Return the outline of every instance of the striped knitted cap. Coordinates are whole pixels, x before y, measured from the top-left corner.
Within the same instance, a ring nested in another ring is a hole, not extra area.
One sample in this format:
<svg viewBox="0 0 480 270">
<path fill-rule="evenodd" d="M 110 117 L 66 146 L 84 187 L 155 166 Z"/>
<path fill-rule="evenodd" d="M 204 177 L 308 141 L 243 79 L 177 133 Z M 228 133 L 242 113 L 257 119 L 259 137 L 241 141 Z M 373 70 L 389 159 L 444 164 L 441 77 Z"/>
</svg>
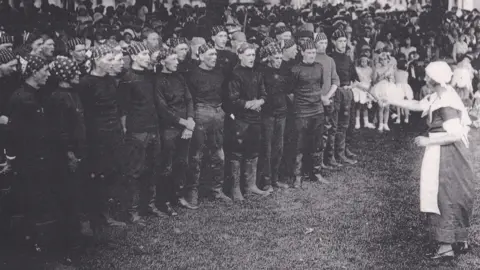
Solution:
<svg viewBox="0 0 480 270">
<path fill-rule="evenodd" d="M 275 35 L 280 35 L 286 32 L 290 32 L 290 29 L 285 26 L 279 26 L 281 27 L 276 27 L 275 30 Z"/>
<path fill-rule="evenodd" d="M 172 48 L 167 48 L 163 47 L 159 50 L 157 58 L 157 62 L 161 62 L 159 61 L 164 60 L 169 56 L 176 54 L 176 51 Z"/>
<path fill-rule="evenodd" d="M 198 55 L 200 55 L 205 53 L 209 50 L 214 49 L 216 48 L 212 45 L 208 43 L 201 45 L 198 50 Z"/>
<path fill-rule="evenodd" d="M 261 45 L 263 47 L 264 47 L 270 44 L 275 42 L 275 40 L 274 39 L 270 37 L 266 37 L 266 38 L 262 40 Z"/>
<path fill-rule="evenodd" d="M 132 56 L 133 55 L 137 55 L 142 52 L 145 51 L 149 51 L 148 47 L 143 43 L 139 42 L 132 42 L 128 48 L 127 49 L 128 54 Z"/>
<path fill-rule="evenodd" d="M 292 47 L 296 45 L 295 41 L 293 39 L 290 39 L 282 41 L 282 49 L 287 49 Z"/>
<path fill-rule="evenodd" d="M 113 49 L 109 46 L 105 45 L 99 45 L 101 46 L 96 46 L 91 49 L 90 52 L 90 56 L 95 59 L 103 57 L 108 54 L 113 53 Z"/>
<path fill-rule="evenodd" d="M 85 45 L 85 41 L 82 39 L 75 37 L 76 38 L 69 39 L 67 42 L 67 46 L 69 50 L 75 50 L 75 47 L 78 45 Z"/>
<path fill-rule="evenodd" d="M 182 37 L 173 37 L 169 39 L 168 39 L 166 43 L 166 45 L 172 48 L 174 48 L 181 44 L 187 44 L 188 46 L 188 43 L 186 39 Z"/>
<path fill-rule="evenodd" d="M 13 44 L 14 42 L 14 37 L 12 36 L 7 35 L 3 33 L 0 33 L 0 44 L 4 44 L 9 43 Z"/>
<path fill-rule="evenodd" d="M 242 54 L 246 52 L 249 49 L 251 49 L 255 50 L 255 46 L 252 44 L 245 42 L 246 43 L 242 43 L 237 50 L 238 55 L 239 54 Z"/>
<path fill-rule="evenodd" d="M 80 70 L 78 65 L 72 60 L 66 57 L 63 57 L 59 56 L 56 60 L 49 64 L 50 68 L 50 69 L 53 75 L 62 81 L 69 82 L 73 79 L 76 77 L 74 76 L 80 75 Z"/>
<path fill-rule="evenodd" d="M 311 49 L 316 49 L 315 43 L 313 41 L 309 40 L 305 42 L 306 43 L 301 44 L 301 48 L 303 52 L 304 51 Z"/>
<path fill-rule="evenodd" d="M 29 54 L 24 57 L 20 57 L 21 71 L 24 78 L 28 78 L 45 67 L 46 66 L 48 66 L 48 61 L 38 56 Z"/>
<path fill-rule="evenodd" d="M 273 56 L 277 54 L 282 54 L 282 50 L 280 46 L 279 45 L 275 43 L 271 43 L 265 47 L 264 48 L 265 57 Z"/>
<path fill-rule="evenodd" d="M 0 52 L 0 65 L 3 64 L 5 64 L 16 59 L 16 58 L 13 52 L 9 49 L 1 49 Z"/>
<path fill-rule="evenodd" d="M 345 31 L 341 29 L 338 29 L 334 31 L 332 35 L 332 40 L 338 40 L 340 38 L 346 38 L 347 36 Z"/>
<path fill-rule="evenodd" d="M 211 32 L 212 36 L 215 36 L 221 32 L 226 32 L 227 34 L 227 30 L 224 26 L 220 25 L 217 25 L 219 26 L 213 26 Z"/>
<path fill-rule="evenodd" d="M 318 33 L 315 38 L 314 42 L 317 43 L 320 41 L 324 40 L 328 40 L 328 39 L 325 33 L 321 32 L 323 33 Z"/>
</svg>

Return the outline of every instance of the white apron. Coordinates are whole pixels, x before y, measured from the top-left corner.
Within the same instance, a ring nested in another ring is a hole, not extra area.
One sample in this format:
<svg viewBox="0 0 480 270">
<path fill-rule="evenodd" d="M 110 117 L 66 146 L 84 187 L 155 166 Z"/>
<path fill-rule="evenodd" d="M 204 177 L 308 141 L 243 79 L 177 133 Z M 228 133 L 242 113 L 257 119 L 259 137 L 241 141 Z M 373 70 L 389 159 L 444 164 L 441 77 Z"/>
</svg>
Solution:
<svg viewBox="0 0 480 270">
<path fill-rule="evenodd" d="M 440 211 L 438 207 L 438 200 L 439 178 L 440 163 L 441 145 L 433 145 L 431 146 L 426 146 L 422 162 L 420 182 L 420 208 L 421 212 L 431 213 L 435 213 L 440 215 Z M 429 133 L 429 137 L 432 138 L 444 136 L 446 133 L 440 132 L 442 133 Z"/>
<path fill-rule="evenodd" d="M 426 146 L 422 163 L 420 182 L 420 208 L 421 212 L 430 213 L 441 214 L 438 205 L 439 175 L 440 167 L 441 149 L 441 145 Z M 468 127 L 471 123 L 468 114 L 456 91 L 448 85 L 449 92 L 441 99 L 434 93 L 424 98 L 420 103 L 423 103 L 425 109 L 423 112 L 422 117 L 429 116 L 429 121 L 432 122 L 432 113 L 433 111 L 442 107 L 452 107 L 462 111 L 461 125 L 458 126 L 458 129 L 462 130 L 462 141 L 468 149 L 469 144 L 468 139 Z M 447 132 L 440 132 L 436 133 L 429 133 L 429 138 L 435 138 L 445 136 Z"/>
</svg>

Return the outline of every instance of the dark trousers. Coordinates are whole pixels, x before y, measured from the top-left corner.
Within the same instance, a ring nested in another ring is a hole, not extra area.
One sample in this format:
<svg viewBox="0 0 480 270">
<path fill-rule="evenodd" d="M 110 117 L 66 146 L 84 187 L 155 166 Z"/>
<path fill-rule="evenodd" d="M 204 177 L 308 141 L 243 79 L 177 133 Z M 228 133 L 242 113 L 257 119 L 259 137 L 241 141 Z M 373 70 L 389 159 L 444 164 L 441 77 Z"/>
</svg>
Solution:
<svg viewBox="0 0 480 270">
<path fill-rule="evenodd" d="M 313 174 L 314 168 L 315 155 L 318 156 L 322 154 L 323 148 L 323 132 L 325 120 L 325 115 L 323 113 L 312 116 L 306 117 L 299 117 L 295 119 L 296 133 L 296 151 L 295 172 L 295 176 L 302 176 L 304 172 L 308 174 Z"/>
<path fill-rule="evenodd" d="M 170 127 L 163 130 L 162 135 L 161 134 L 163 148 L 161 158 L 161 182 L 157 192 L 157 198 L 160 204 L 168 202 L 176 203 L 179 196 L 185 196 L 184 192 L 184 188 L 186 184 L 188 167 L 188 159 L 190 143 L 190 139 L 186 140 L 181 138 L 183 130 L 174 127 Z"/>
<path fill-rule="evenodd" d="M 158 171 L 157 171 L 160 165 L 161 143 L 161 139 L 158 132 L 156 133 L 146 133 L 136 133 L 128 134 L 127 139 L 127 144 L 130 150 L 128 157 L 129 161 L 126 174 L 128 180 L 128 184 L 130 188 L 130 195 L 132 200 L 130 206 L 130 211 L 145 211 L 148 205 L 155 203 L 157 181 L 159 177 Z"/>
<path fill-rule="evenodd" d="M 325 158 L 327 163 L 337 157 L 345 157 L 346 143 L 347 130 L 350 124 L 351 110 L 353 95 L 351 89 L 339 88 L 335 94 L 334 101 L 331 105 L 325 107 L 325 112 L 327 115 L 327 124 L 329 128 L 325 153 Z"/>
<path fill-rule="evenodd" d="M 294 176 L 295 161 L 296 147 L 296 137 L 295 139 L 296 133 L 295 120 L 296 118 L 292 106 L 289 106 L 288 112 L 287 112 L 285 128 L 284 133 L 284 148 L 282 160 L 282 165 L 280 169 L 284 179 L 288 181 L 288 179 Z"/>
<path fill-rule="evenodd" d="M 209 169 L 209 174 L 211 178 L 210 187 L 212 191 L 216 190 L 220 191 L 222 189 L 224 180 L 224 169 L 225 159 L 223 150 L 224 122 L 225 114 L 221 107 L 217 107 L 201 104 L 196 104 L 195 121 L 196 125 L 192 138 L 190 154 L 190 174 L 188 178 L 186 189 L 191 190 L 197 190 L 200 183 L 201 169 Z M 211 160 L 204 160 L 205 155 Z M 208 166 L 204 166 L 204 162 L 208 162 Z"/>
<path fill-rule="evenodd" d="M 243 120 L 237 119 L 232 123 L 232 128 L 226 132 L 226 138 L 228 146 L 230 150 L 231 155 L 231 159 L 236 160 L 249 159 L 253 159 L 258 158 L 261 146 L 261 123 L 248 123 Z"/>
<path fill-rule="evenodd" d="M 278 182 L 278 176 L 283 153 L 284 133 L 286 122 L 286 116 L 270 116 L 264 115 L 262 119 L 262 144 L 259 163 L 258 163 L 262 184 L 265 186 Z"/>
<path fill-rule="evenodd" d="M 75 184 L 74 179 L 67 178 L 67 167 L 66 158 L 59 157 L 55 158 L 44 156 L 21 161 L 16 164 L 16 169 L 19 173 L 17 181 L 13 187 L 17 196 L 15 206 L 19 211 L 25 215 L 25 227 L 13 227 L 13 235 L 28 235 L 42 248 L 49 250 L 55 249 L 61 251 L 66 251 L 74 245 L 76 238 L 79 234 L 79 222 L 77 212 L 75 209 Z M 15 231 L 18 229 L 22 231 Z"/>
<path fill-rule="evenodd" d="M 115 202 L 112 198 L 119 199 L 114 193 L 115 186 L 122 182 L 120 179 L 123 173 L 123 168 L 127 167 L 128 157 L 126 156 L 123 131 L 119 127 L 118 129 L 106 131 L 99 131 L 95 136 L 91 136 L 87 142 L 88 146 L 87 157 L 84 164 L 86 176 L 86 191 L 90 198 L 88 201 L 88 210 L 93 227 L 99 226 L 103 219 L 103 213 L 110 211 L 109 206 L 113 207 L 111 199 Z"/>
</svg>

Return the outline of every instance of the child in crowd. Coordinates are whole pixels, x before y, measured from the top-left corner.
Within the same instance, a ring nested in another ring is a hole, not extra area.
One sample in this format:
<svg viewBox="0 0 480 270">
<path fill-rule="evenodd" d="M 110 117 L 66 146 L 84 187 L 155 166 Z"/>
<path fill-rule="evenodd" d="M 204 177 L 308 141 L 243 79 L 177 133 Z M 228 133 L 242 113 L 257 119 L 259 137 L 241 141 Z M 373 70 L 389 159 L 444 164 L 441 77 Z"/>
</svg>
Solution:
<svg viewBox="0 0 480 270">
<path fill-rule="evenodd" d="M 356 83 L 352 89 L 356 106 L 356 121 L 355 128 L 358 129 L 360 128 L 360 116 L 363 111 L 364 127 L 372 129 L 376 127 L 373 124 L 369 122 L 368 109 L 372 108 L 372 97 L 369 92 L 371 87 L 373 71 L 369 64 L 370 60 L 368 56 L 363 53 L 358 60 L 358 66 L 356 66 L 356 71 L 360 81 Z"/>
<path fill-rule="evenodd" d="M 408 83 L 407 61 L 403 60 L 399 60 L 397 64 L 397 69 L 395 72 L 395 80 L 399 93 L 399 95 L 403 95 L 404 99 L 411 100 L 413 99 L 413 93 L 412 89 Z M 397 107 L 397 115 L 396 113 L 397 118 L 395 123 L 400 125 L 402 112 L 404 116 L 404 122 L 409 124 L 409 110 L 405 109 L 401 109 L 400 107 Z"/>
<path fill-rule="evenodd" d="M 390 63 L 390 57 L 388 52 L 382 52 L 379 56 L 377 65 L 373 73 L 373 81 L 375 84 L 370 92 L 377 98 L 378 104 L 378 119 L 379 123 L 378 130 L 381 131 L 391 131 L 388 125 L 389 115 L 389 105 L 385 100 L 399 99 L 398 94 L 397 86 L 395 85 L 394 68 Z"/>
</svg>

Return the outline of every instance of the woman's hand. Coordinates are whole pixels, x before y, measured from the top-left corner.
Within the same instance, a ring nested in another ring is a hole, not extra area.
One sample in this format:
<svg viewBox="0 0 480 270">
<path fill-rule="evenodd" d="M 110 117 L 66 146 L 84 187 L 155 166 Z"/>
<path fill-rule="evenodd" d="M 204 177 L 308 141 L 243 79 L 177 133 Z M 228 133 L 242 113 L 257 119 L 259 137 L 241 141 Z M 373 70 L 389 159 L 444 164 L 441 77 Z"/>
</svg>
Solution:
<svg viewBox="0 0 480 270">
<path fill-rule="evenodd" d="M 424 147 L 428 146 L 430 142 L 430 138 L 428 137 L 423 136 L 420 136 L 416 137 L 414 141 L 417 146 Z"/>
</svg>

